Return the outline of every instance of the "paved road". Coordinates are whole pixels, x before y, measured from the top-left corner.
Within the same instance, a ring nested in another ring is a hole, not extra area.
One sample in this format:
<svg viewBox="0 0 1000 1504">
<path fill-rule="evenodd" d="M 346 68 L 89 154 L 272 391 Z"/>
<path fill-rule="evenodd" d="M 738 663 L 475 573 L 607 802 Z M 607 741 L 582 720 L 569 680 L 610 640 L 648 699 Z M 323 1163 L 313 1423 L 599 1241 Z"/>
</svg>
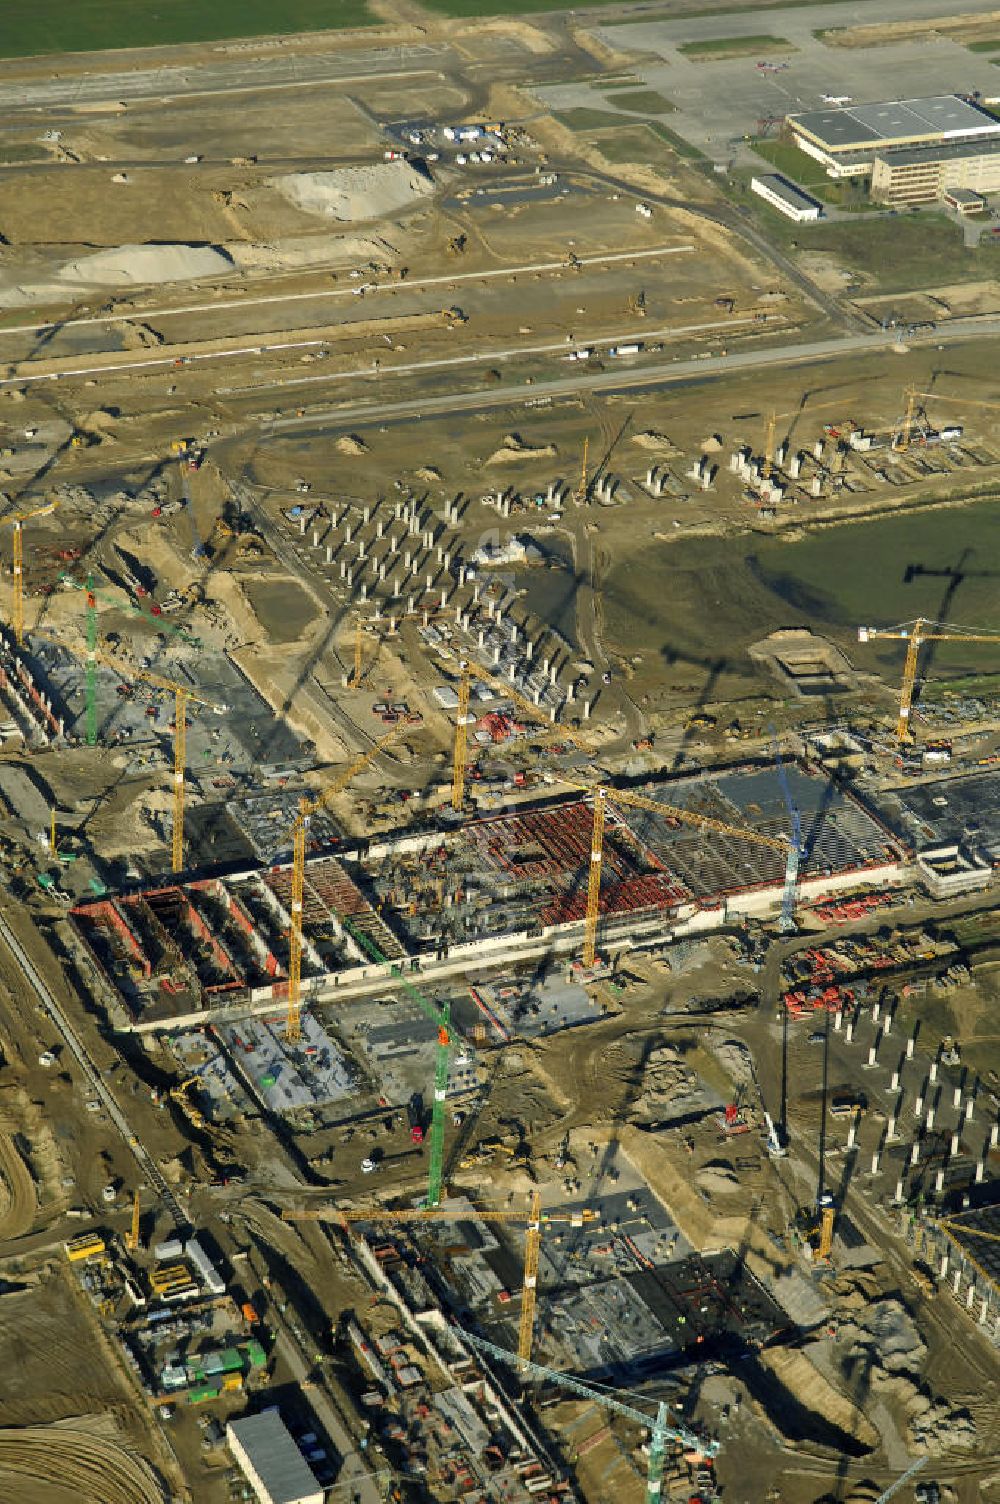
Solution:
<svg viewBox="0 0 1000 1504">
<path fill-rule="evenodd" d="M 666 357 L 639 366 L 632 362 L 617 369 L 537 377 L 529 388 L 522 379 L 486 389 L 464 387 L 438 396 L 420 396 L 389 402 L 346 403 L 303 416 L 261 420 L 261 429 L 288 430 L 320 429 L 329 424 L 340 426 L 404 421 L 440 413 L 480 412 L 485 409 L 520 404 L 540 405 L 548 400 L 591 392 L 625 391 L 712 378 L 735 371 L 797 365 L 842 358 L 846 354 L 888 350 L 897 343 L 898 335 L 880 330 L 811 341 L 737 351 L 725 356 Z M 960 326 L 912 337 L 910 346 L 948 346 L 966 339 L 1000 334 L 1000 318 L 965 319 Z M 339 373 L 289 382 L 294 396 L 301 398 L 303 386 L 313 382 L 333 385 L 364 373 Z M 497 354 L 486 353 L 454 358 L 447 364 L 458 366 L 497 363 Z M 423 363 L 419 370 L 446 362 Z"/>
<path fill-rule="evenodd" d="M 0 939 L 9 949 L 44 1012 L 58 1030 L 81 1070 L 90 1092 L 99 1099 L 138 1164 L 147 1183 L 158 1195 L 178 1229 L 187 1229 L 191 1223 L 164 1179 L 152 1157 L 138 1138 L 121 1108 L 67 1017 L 4 915 L 0 912 Z"/>
<path fill-rule="evenodd" d="M 83 103 L 108 102 L 261 91 L 345 82 L 358 78 L 432 72 L 458 61 L 448 45 L 420 44 L 353 51 L 310 53 L 277 50 L 267 57 L 233 56 L 201 64 L 133 67 L 129 70 L 73 74 L 34 81 L 14 81 L 0 84 L 0 110 L 9 111 L 19 107 L 46 108 Z"/>
</svg>

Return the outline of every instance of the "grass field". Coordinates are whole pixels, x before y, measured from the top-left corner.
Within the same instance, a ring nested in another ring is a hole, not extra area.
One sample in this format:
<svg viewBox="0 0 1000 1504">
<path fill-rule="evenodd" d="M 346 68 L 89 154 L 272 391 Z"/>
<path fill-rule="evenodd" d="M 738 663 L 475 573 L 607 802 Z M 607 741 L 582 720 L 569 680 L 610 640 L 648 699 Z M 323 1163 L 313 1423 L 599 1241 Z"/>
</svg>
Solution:
<svg viewBox="0 0 1000 1504">
<path fill-rule="evenodd" d="M 277 6 L 270 0 L 217 0 L 209 6 L 202 0 L 0 0 L 0 57 L 16 57 L 65 52 L 82 52 L 220 40 L 226 38 L 365 26 L 375 22 L 364 0 L 284 0 Z"/>
<path fill-rule="evenodd" d="M 600 132 L 596 145 L 611 162 L 647 161 L 653 165 L 666 160 L 657 142 L 669 148 L 671 153 L 692 162 L 704 160 L 701 152 L 658 120 L 634 121 L 608 111 L 580 107 L 557 112 L 554 118 L 575 133 Z"/>
<path fill-rule="evenodd" d="M 828 177 L 820 164 L 792 144 L 780 141 L 758 140 L 753 143 L 754 152 L 777 171 L 826 204 L 854 212 L 873 211 L 877 206 L 870 201 L 861 187 L 849 180 L 836 182 Z"/>
<path fill-rule="evenodd" d="M 675 107 L 666 97 L 654 90 L 641 88 L 606 91 L 615 108 L 638 114 L 656 114 L 672 113 Z"/>
<path fill-rule="evenodd" d="M 973 41 L 965 43 L 966 49 L 976 53 L 989 53 L 1000 52 L 1000 36 L 995 38 Z"/>
<path fill-rule="evenodd" d="M 762 34 L 710 39 L 682 43 L 677 50 L 694 61 L 737 57 L 764 52 L 784 52 L 797 50 L 787 40 L 777 36 Z"/>
</svg>

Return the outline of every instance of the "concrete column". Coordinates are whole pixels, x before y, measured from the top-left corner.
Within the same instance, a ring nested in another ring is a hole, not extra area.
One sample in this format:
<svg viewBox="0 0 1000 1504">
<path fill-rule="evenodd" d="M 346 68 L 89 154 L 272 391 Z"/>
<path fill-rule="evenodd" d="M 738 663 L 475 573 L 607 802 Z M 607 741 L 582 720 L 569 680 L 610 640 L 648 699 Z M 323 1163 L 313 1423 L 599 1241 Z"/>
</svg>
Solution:
<svg viewBox="0 0 1000 1504">
<path fill-rule="evenodd" d="M 374 619 L 377 623 L 381 618 L 381 608 L 377 601 L 374 603 Z"/>
<path fill-rule="evenodd" d="M 531 640 L 527 640 L 525 647 L 525 652 L 526 658 L 529 663 L 533 660 L 534 650 L 534 644 Z"/>
<path fill-rule="evenodd" d="M 363 507 L 363 521 L 366 526 L 369 523 L 371 515 L 371 508 L 369 504 Z"/>
<path fill-rule="evenodd" d="M 946 1250 L 941 1256 L 939 1268 L 939 1277 L 942 1281 L 947 1277 L 950 1261 L 949 1255 Z"/>
<path fill-rule="evenodd" d="M 477 580 L 473 585 L 473 593 L 472 604 L 475 605 L 479 604 L 481 586 Z"/>
<path fill-rule="evenodd" d="M 874 1043 L 870 1046 L 867 1064 L 868 1068 L 875 1068 L 877 1061 L 877 1044 Z"/>
<path fill-rule="evenodd" d="M 835 1011 L 833 1027 L 835 1031 L 839 1032 L 842 1026 L 843 1018 L 843 1011 L 839 1008 Z"/>
<path fill-rule="evenodd" d="M 550 722 L 554 724 L 557 718 L 557 714 L 556 707 L 550 707 Z"/>
<path fill-rule="evenodd" d="M 465 564 L 459 566 L 459 587 L 465 587 L 467 570 Z"/>
<path fill-rule="evenodd" d="M 300 536 L 304 536 L 306 527 L 306 519 L 304 515 L 299 518 L 299 526 Z"/>
<path fill-rule="evenodd" d="M 1000 1139 L 1000 1123 L 994 1123 L 991 1128 L 990 1142 L 991 1148 L 996 1148 Z"/>
<path fill-rule="evenodd" d="M 362 601 L 367 601 L 368 597 L 368 584 L 362 581 L 360 588 L 360 597 Z"/>
<path fill-rule="evenodd" d="M 958 1133 L 954 1132 L 951 1137 L 950 1148 L 950 1157 L 954 1158 L 959 1154 L 960 1144 L 960 1137 Z"/>
<path fill-rule="evenodd" d="M 353 586 L 353 569 L 349 567 L 347 571 L 346 582 L 349 588 Z"/>
<path fill-rule="evenodd" d="M 984 1177 L 984 1162 L 983 1158 L 979 1158 L 976 1163 L 975 1176 L 975 1184 L 982 1184 Z"/>
<path fill-rule="evenodd" d="M 891 1008 L 887 1008 L 884 1029 L 884 1036 L 890 1036 L 892 1029 L 893 1013 Z"/>
<path fill-rule="evenodd" d="M 428 592 L 433 588 L 434 575 L 430 572 L 425 575 L 425 588 Z"/>
<path fill-rule="evenodd" d="M 939 1063 L 937 1057 L 930 1063 L 929 1074 L 929 1081 L 933 1084 L 937 1082 L 938 1068 Z"/>
<path fill-rule="evenodd" d="M 320 535 L 318 529 L 314 528 L 312 531 L 312 547 L 315 548 L 319 547 Z"/>
<path fill-rule="evenodd" d="M 876 1001 L 873 1006 L 872 1013 L 872 1019 L 873 1025 L 877 1026 L 880 1018 L 880 1004 Z"/>
<path fill-rule="evenodd" d="M 380 517 L 376 522 L 376 538 L 380 540 L 383 536 L 384 530 L 384 522 Z"/>
<path fill-rule="evenodd" d="M 943 1168 L 939 1168 L 936 1173 L 935 1180 L 935 1192 L 938 1196 L 942 1193 L 944 1185 L 944 1172 Z"/>
<path fill-rule="evenodd" d="M 400 595 L 400 583 L 398 579 L 394 577 L 393 582 L 393 589 L 392 591 L 393 599 L 398 599 Z"/>
<path fill-rule="evenodd" d="M 926 1118 L 926 1128 L 928 1132 L 933 1130 L 936 1113 L 936 1109 L 934 1105 L 930 1105 L 928 1108 Z"/>
<path fill-rule="evenodd" d="M 500 660 L 500 646 L 494 646 L 493 651 L 493 663 L 495 666 L 499 664 Z"/>
<path fill-rule="evenodd" d="M 915 1140 L 911 1147 L 910 1164 L 914 1166 L 919 1162 L 919 1141 Z"/>
<path fill-rule="evenodd" d="M 845 1041 L 848 1045 L 853 1042 L 854 1022 L 853 1018 L 848 1019 L 845 1034 Z"/>
<path fill-rule="evenodd" d="M 395 635 L 397 630 L 397 617 L 391 613 L 389 619 L 389 635 Z"/>
<path fill-rule="evenodd" d="M 347 566 L 345 560 L 340 560 L 340 579 L 344 580 L 346 576 Z"/>
<path fill-rule="evenodd" d="M 954 1089 L 953 1094 L 953 1107 L 958 1110 L 961 1107 L 962 1097 L 962 1089 L 961 1085 L 957 1085 Z"/>
<path fill-rule="evenodd" d="M 555 686 L 557 682 L 557 668 L 555 664 L 553 664 L 550 670 L 549 676 L 551 685 Z"/>
<path fill-rule="evenodd" d="M 508 674 L 511 683 L 516 682 L 516 664 L 509 665 Z"/>
<path fill-rule="evenodd" d="M 898 1203 L 901 1203 L 904 1198 L 904 1182 L 901 1177 L 897 1180 L 894 1200 Z"/>
<path fill-rule="evenodd" d="M 965 1114 L 965 1119 L 966 1123 L 972 1122 L 974 1110 L 974 1097 L 970 1096 L 966 1101 Z"/>
<path fill-rule="evenodd" d="M 887 1120 L 887 1141 L 893 1141 L 896 1137 L 896 1115 L 890 1115 Z"/>
<path fill-rule="evenodd" d="M 871 1166 L 871 1174 L 874 1176 L 879 1173 L 880 1165 L 880 1153 L 878 1149 L 873 1152 Z"/>
<path fill-rule="evenodd" d="M 448 598 L 448 592 L 446 588 L 442 588 L 440 595 L 440 606 L 442 610 L 447 606 Z"/>
<path fill-rule="evenodd" d="M 961 1267 L 955 1270 L 953 1285 L 954 1294 L 957 1296 L 960 1287 L 961 1279 Z"/>
<path fill-rule="evenodd" d="M 890 1085 L 890 1090 L 895 1091 L 899 1090 L 900 1080 L 900 1071 L 898 1067 L 893 1073 Z"/>
<path fill-rule="evenodd" d="M 404 568 L 409 568 L 412 560 L 412 550 L 404 550 L 403 561 Z"/>
<path fill-rule="evenodd" d="M 384 582 L 386 577 L 386 565 L 384 561 L 378 565 L 378 576 L 380 582 Z"/>
<path fill-rule="evenodd" d="M 536 688 L 532 693 L 532 699 L 535 706 L 540 705 L 541 699 L 541 691 Z"/>
<path fill-rule="evenodd" d="M 352 541 L 353 537 L 353 530 L 352 526 L 349 522 L 345 527 L 345 543 L 349 545 Z"/>
<path fill-rule="evenodd" d="M 989 1306 L 988 1296 L 984 1296 L 982 1299 L 979 1321 L 981 1325 L 986 1323 Z"/>
<path fill-rule="evenodd" d="M 906 1057 L 908 1060 L 912 1059 L 914 1054 L 915 1039 L 912 1035 L 908 1037 L 906 1047 Z"/>
<path fill-rule="evenodd" d="M 923 1114 L 924 1102 L 924 1098 L 923 1094 L 919 1094 L 915 1100 L 914 1109 L 915 1116 L 919 1119 Z"/>
<path fill-rule="evenodd" d="M 333 562 L 333 550 L 332 545 L 328 544 L 327 543 L 325 553 L 325 561 L 328 566 Z"/>
<path fill-rule="evenodd" d="M 480 629 L 478 633 L 478 645 L 480 649 L 484 649 L 486 635 L 484 630 Z"/>
</svg>

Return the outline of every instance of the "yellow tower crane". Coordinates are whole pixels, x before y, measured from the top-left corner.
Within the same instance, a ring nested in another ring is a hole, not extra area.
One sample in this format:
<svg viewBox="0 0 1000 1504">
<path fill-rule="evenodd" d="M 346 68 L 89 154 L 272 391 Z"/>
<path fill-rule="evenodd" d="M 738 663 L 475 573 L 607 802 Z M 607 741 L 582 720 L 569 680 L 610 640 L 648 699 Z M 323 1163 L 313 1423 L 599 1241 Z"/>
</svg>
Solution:
<svg viewBox="0 0 1000 1504">
<path fill-rule="evenodd" d="M 898 451 L 905 451 L 909 446 L 912 436 L 913 424 L 918 412 L 924 410 L 920 405 L 925 401 L 983 408 L 1000 412 L 1000 403 L 986 400 L 937 392 L 923 392 L 909 386 L 904 392 L 905 404 L 904 414 L 893 439 L 893 448 Z"/>
<path fill-rule="evenodd" d="M 100 649 L 95 650 L 92 655 L 88 648 L 57 636 L 44 634 L 46 639 L 86 660 L 92 656 L 93 661 L 111 669 L 127 681 L 139 681 L 174 694 L 175 703 L 173 791 L 172 869 L 175 874 L 183 869 L 184 836 L 187 705 L 192 702 L 206 707 L 218 715 L 224 715 L 229 707 L 224 703 L 212 701 L 189 688 L 150 670 L 139 668 Z"/>
<path fill-rule="evenodd" d="M 519 1360 L 530 1361 L 533 1342 L 539 1260 L 543 1225 L 562 1223 L 578 1229 L 597 1219 L 597 1214 L 592 1208 L 583 1208 L 569 1212 L 542 1212 L 540 1193 L 534 1190 L 528 1210 L 473 1209 L 475 1219 L 487 1222 L 522 1223 L 526 1229 L 518 1351 Z M 432 1220 L 454 1221 L 469 1214 L 464 1205 L 457 1209 L 446 1205 L 398 1210 L 353 1208 L 341 1209 L 325 1206 L 298 1210 L 286 1209 L 281 1212 L 282 1221 L 341 1221 L 346 1230 L 355 1222 L 396 1223 L 404 1224 Z"/>
<path fill-rule="evenodd" d="M 581 504 L 586 500 L 589 482 L 588 477 L 588 464 L 589 436 L 585 436 L 584 441 L 581 470 L 581 476 L 578 490 L 575 498 L 577 502 Z"/>
<path fill-rule="evenodd" d="M 0 519 L 1 523 L 13 526 L 13 576 L 14 588 L 13 621 L 16 641 L 18 646 L 22 646 L 24 633 L 23 612 L 23 525 L 26 521 L 53 513 L 60 504 L 56 499 L 31 511 L 17 513 Z"/>
<path fill-rule="evenodd" d="M 787 856 L 788 840 L 768 836 L 752 828 L 735 826 L 678 806 L 602 785 L 594 786 L 563 777 L 561 781 L 583 790 L 593 796 L 593 821 L 582 963 L 587 967 L 593 966 L 596 954 L 596 943 L 599 915 L 605 817 L 607 802 L 619 803 L 647 810 L 701 829 L 731 836 L 773 849 Z"/>
<path fill-rule="evenodd" d="M 908 643 L 901 687 L 896 736 L 900 743 L 911 743 L 914 739 L 910 721 L 919 652 L 923 643 L 930 641 L 955 641 L 977 643 L 1000 642 L 1000 633 L 982 633 L 943 623 L 935 623 L 919 617 L 914 621 L 889 628 L 879 628 L 864 626 L 858 628 L 858 639 L 863 644 L 875 639 L 903 640 Z"/>
<path fill-rule="evenodd" d="M 306 840 L 311 817 L 351 783 L 355 776 L 404 732 L 410 723 L 402 720 L 369 749 L 354 759 L 326 789 L 313 799 L 303 798 L 293 828 L 293 853 L 291 887 L 288 982 L 288 1001 L 286 1023 L 286 1040 L 294 1042 L 301 1038 L 300 1015 L 302 935 Z"/>
<path fill-rule="evenodd" d="M 462 662 L 459 682 L 453 760 L 452 808 L 457 812 L 461 810 L 464 798 L 467 751 L 467 718 L 472 679 L 480 680 L 496 690 L 498 697 L 508 698 L 529 716 L 548 728 L 552 723 L 542 710 L 508 683 L 466 660 Z M 562 736 L 588 754 L 593 749 L 584 738 L 565 726 L 559 726 L 559 731 Z"/>
<path fill-rule="evenodd" d="M 763 462 L 761 475 L 762 487 L 766 490 L 770 488 L 770 483 L 773 472 L 774 452 L 774 444 L 776 428 L 776 414 L 772 411 L 768 416 L 766 428 Z"/>
</svg>

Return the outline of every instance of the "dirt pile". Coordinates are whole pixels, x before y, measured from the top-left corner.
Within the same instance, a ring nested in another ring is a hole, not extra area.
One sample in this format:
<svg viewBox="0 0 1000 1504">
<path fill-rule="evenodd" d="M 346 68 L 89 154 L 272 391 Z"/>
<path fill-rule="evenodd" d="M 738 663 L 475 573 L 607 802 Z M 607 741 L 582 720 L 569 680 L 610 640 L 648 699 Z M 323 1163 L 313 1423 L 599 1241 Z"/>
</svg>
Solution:
<svg viewBox="0 0 1000 1504">
<path fill-rule="evenodd" d="M 214 247 L 178 244 L 148 245 L 135 244 L 106 249 L 65 264 L 58 273 L 60 281 L 112 286 L 121 285 L 149 285 L 221 276 L 232 272 L 232 259 L 222 250 Z"/>
<path fill-rule="evenodd" d="M 334 446 L 339 453 L 351 456 L 359 456 L 368 452 L 368 445 L 357 434 L 344 434 L 337 439 Z"/>
<path fill-rule="evenodd" d="M 340 221 L 365 221 L 396 213 L 414 207 L 434 192 L 434 183 L 430 177 L 404 160 L 369 166 L 349 167 L 322 172 L 289 174 L 272 180 L 273 185 L 283 197 L 303 212 Z"/>
<path fill-rule="evenodd" d="M 487 458 L 486 463 L 491 465 L 544 458 L 554 458 L 558 452 L 553 444 L 533 445 L 526 442 L 517 433 L 511 433 L 504 436 L 500 447 Z"/>
</svg>

